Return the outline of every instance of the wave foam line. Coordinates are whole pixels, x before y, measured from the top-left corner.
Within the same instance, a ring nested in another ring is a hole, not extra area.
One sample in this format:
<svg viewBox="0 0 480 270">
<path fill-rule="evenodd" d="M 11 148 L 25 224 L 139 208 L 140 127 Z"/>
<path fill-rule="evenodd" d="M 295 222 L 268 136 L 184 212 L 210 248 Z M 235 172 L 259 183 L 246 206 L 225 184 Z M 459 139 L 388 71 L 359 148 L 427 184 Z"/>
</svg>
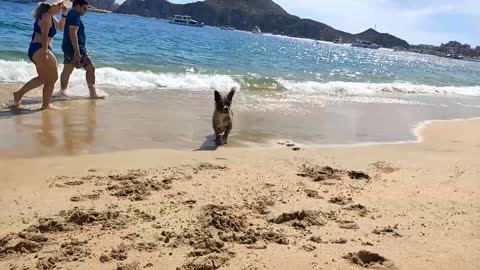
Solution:
<svg viewBox="0 0 480 270">
<path fill-rule="evenodd" d="M 213 74 L 197 74 L 189 72 L 183 73 L 155 73 L 148 71 L 124 71 L 109 67 L 97 68 L 96 75 L 98 85 L 102 85 L 123 88 L 133 91 L 148 89 L 182 89 L 198 91 L 208 91 L 212 89 L 227 91 L 232 87 L 255 88 L 258 82 L 262 89 L 279 90 L 284 90 L 292 92 L 313 93 L 335 95 L 346 95 L 365 96 L 385 93 L 414 94 L 445 95 L 480 96 L 480 86 L 461 87 L 451 86 L 441 86 L 441 87 L 400 82 L 390 83 L 344 82 L 339 81 L 327 82 L 320 82 L 310 81 L 300 82 L 282 79 L 270 80 L 266 78 L 253 78 L 254 82 L 249 79 L 250 75 L 238 76 L 233 76 Z M 33 64 L 23 61 L 10 61 L 0 60 L 0 82 L 18 83 L 25 82 L 37 74 Z M 71 80 L 71 86 L 85 86 L 84 71 L 74 71 Z M 265 80 L 270 83 L 265 87 Z M 60 64 L 59 71 L 63 68 Z"/>
<path fill-rule="evenodd" d="M 449 86 L 435 86 L 405 83 L 374 83 L 352 82 L 343 82 L 339 81 L 327 82 L 314 82 L 310 81 L 304 82 L 300 82 L 278 79 L 278 83 L 285 89 L 289 91 L 320 93 L 336 95 L 337 94 L 364 95 L 372 95 L 382 93 L 418 94 L 422 94 L 443 95 L 447 94 L 469 96 L 480 96 L 480 86 L 463 87 Z"/>
<path fill-rule="evenodd" d="M 186 89 L 190 90 L 207 91 L 211 89 L 226 91 L 235 86 L 240 86 L 230 76 L 224 75 L 215 75 L 187 73 L 178 74 L 174 73 L 154 73 L 149 71 L 141 72 L 122 71 L 114 68 L 106 67 L 102 68 L 97 68 L 96 73 L 97 84 L 116 87 L 127 88 L 130 90 L 153 89 L 163 88 L 168 89 Z M 33 64 L 23 61 L 10 61 L 0 60 L 0 82 L 15 83 L 22 83 L 27 81 L 36 75 L 35 67 Z M 85 72 L 82 70 L 76 70 L 72 75 L 70 82 L 73 85 L 77 86 L 85 84 Z M 59 67 L 59 75 L 63 67 L 61 64 Z"/>
</svg>

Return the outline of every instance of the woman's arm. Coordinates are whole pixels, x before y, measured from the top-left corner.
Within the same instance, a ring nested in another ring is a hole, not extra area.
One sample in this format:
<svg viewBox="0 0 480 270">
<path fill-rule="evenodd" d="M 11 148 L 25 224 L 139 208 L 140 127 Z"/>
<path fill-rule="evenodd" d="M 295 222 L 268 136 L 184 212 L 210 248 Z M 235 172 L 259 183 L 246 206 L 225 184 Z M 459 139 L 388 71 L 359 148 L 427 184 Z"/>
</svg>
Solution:
<svg viewBox="0 0 480 270">
<path fill-rule="evenodd" d="M 53 17 L 54 19 L 56 29 L 62 31 L 64 30 L 64 28 L 66 20 L 67 9 L 64 7 L 63 6 L 62 13 L 62 17 L 60 21 L 57 20 L 56 17 Z"/>
</svg>

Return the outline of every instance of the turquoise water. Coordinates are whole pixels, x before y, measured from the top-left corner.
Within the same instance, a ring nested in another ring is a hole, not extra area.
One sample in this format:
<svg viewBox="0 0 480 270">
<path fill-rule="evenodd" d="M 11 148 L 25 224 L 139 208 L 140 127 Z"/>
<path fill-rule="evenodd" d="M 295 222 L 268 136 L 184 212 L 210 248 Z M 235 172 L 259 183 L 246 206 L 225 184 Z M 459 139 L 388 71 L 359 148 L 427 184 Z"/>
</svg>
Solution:
<svg viewBox="0 0 480 270">
<path fill-rule="evenodd" d="M 153 89 L 226 90 L 235 85 L 252 90 L 260 89 L 332 94 L 363 95 L 381 94 L 385 92 L 475 96 L 480 95 L 480 63 L 453 60 L 383 49 L 370 50 L 307 40 L 234 31 L 225 31 L 214 27 L 194 28 L 169 24 L 162 20 L 115 14 L 101 14 L 89 13 L 83 18 L 87 31 L 87 46 L 99 70 L 98 75 L 98 84 L 110 87 L 134 87 L 138 90 Z M 33 65 L 28 64 L 27 50 L 32 31 L 31 13 L 35 6 L 0 1 L 0 78 L 2 82 L 24 82 L 34 73 Z M 55 37 L 54 51 L 60 63 L 63 59 L 61 48 L 62 33 Z M 82 76 L 78 75 L 73 81 L 82 84 Z"/>
</svg>

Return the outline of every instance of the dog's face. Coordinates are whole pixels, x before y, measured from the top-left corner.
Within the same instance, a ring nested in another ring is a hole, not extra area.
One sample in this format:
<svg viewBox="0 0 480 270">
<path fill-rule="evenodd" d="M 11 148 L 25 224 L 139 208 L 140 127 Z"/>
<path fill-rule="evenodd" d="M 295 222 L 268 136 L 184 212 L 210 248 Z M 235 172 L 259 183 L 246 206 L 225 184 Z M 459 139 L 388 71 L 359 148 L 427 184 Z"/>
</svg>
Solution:
<svg viewBox="0 0 480 270">
<path fill-rule="evenodd" d="M 235 93 L 235 88 L 232 88 L 229 93 L 226 97 L 224 97 L 217 91 L 215 91 L 215 107 L 217 112 L 225 113 L 229 113 L 231 109 L 232 101 L 233 97 Z"/>
</svg>

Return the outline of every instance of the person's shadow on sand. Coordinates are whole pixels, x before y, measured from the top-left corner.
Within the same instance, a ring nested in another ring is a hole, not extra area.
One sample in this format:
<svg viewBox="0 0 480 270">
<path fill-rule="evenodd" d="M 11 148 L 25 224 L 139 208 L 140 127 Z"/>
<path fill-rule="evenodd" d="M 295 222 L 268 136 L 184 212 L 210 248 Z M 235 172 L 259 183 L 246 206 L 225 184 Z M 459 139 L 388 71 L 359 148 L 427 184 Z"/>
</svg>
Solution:
<svg viewBox="0 0 480 270">
<path fill-rule="evenodd" d="M 213 134 L 206 136 L 204 141 L 200 147 L 193 151 L 213 151 L 217 150 L 218 147 L 216 143 L 216 136 Z"/>
<path fill-rule="evenodd" d="M 0 109 L 0 119 L 6 119 L 14 117 L 20 115 L 31 114 L 36 113 L 42 111 L 42 109 L 40 108 L 34 108 L 36 109 L 31 108 L 27 108 L 17 107 L 13 106 L 13 103 L 8 103 L 6 104 L 1 104 Z M 33 105 L 39 103 L 38 101 L 27 99 L 23 101 L 23 104 L 28 105 Z"/>
<path fill-rule="evenodd" d="M 31 114 L 39 112 L 44 109 L 38 108 L 26 108 L 21 106 L 17 107 L 13 106 L 13 101 L 11 101 L 0 105 L 0 119 L 6 119 L 14 117 L 20 115 Z M 76 97 L 64 98 L 57 95 L 53 95 L 52 98 L 52 103 L 60 103 L 68 101 L 83 100 L 96 100 L 89 97 Z M 37 105 L 42 103 L 42 99 L 25 98 L 21 100 L 23 106 L 28 106 Z"/>
</svg>

